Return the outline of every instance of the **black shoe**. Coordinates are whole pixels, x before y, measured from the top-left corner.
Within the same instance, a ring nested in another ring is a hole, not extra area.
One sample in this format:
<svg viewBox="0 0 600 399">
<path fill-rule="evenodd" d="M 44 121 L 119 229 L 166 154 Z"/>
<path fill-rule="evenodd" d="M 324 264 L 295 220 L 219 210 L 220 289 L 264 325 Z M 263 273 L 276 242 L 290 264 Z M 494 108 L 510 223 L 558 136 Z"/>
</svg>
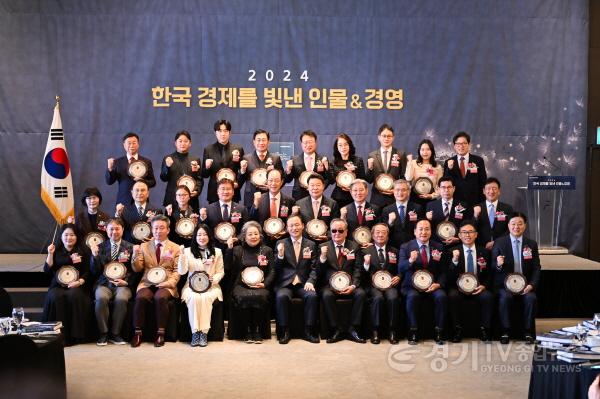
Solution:
<svg viewBox="0 0 600 399">
<path fill-rule="evenodd" d="M 156 347 L 160 347 L 164 346 L 165 343 L 164 332 L 157 332 L 157 334 L 154 342 L 154 346 Z"/>
<path fill-rule="evenodd" d="M 509 335 L 507 334 L 503 334 L 500 339 L 500 343 L 504 345 L 508 344 L 509 342 Z"/>
<path fill-rule="evenodd" d="M 336 329 L 332 335 L 332 336 L 327 339 L 326 342 L 327 343 L 334 343 L 342 340 L 343 338 L 341 331 L 338 329 Z"/>
<path fill-rule="evenodd" d="M 107 334 L 101 334 L 98 339 L 96 343 L 97 346 L 106 346 L 108 341 L 108 339 Z"/>
<path fill-rule="evenodd" d="M 443 335 L 443 331 L 442 328 L 436 327 L 435 330 L 435 341 L 437 345 L 444 345 Z"/>
<path fill-rule="evenodd" d="M 391 329 L 389 334 L 389 338 L 390 344 L 395 345 L 396 345 L 399 343 L 398 339 L 396 335 L 396 332 L 392 329 Z"/>
<path fill-rule="evenodd" d="M 378 331 L 376 330 L 374 330 L 371 337 L 370 342 L 373 344 L 380 344 L 380 339 L 378 335 Z"/>
<path fill-rule="evenodd" d="M 490 336 L 488 331 L 485 327 L 481 327 L 480 334 L 480 340 L 486 343 L 490 343 L 491 341 Z"/>
<path fill-rule="evenodd" d="M 262 336 L 260 332 L 260 329 L 257 327 L 253 335 L 253 340 L 255 344 L 262 344 L 263 340 Z"/>
<path fill-rule="evenodd" d="M 135 348 L 140 346 L 142 341 L 142 332 L 140 331 L 136 331 L 131 341 L 131 347 Z"/>
<path fill-rule="evenodd" d="M 416 328 L 411 328 L 409 332 L 408 339 L 408 344 L 411 345 L 417 345 L 418 341 L 417 330 Z"/>
<path fill-rule="evenodd" d="M 125 345 L 127 342 L 119 335 L 112 335 L 112 333 L 109 337 L 109 342 L 113 344 L 120 345 Z"/>
<path fill-rule="evenodd" d="M 304 337 L 305 340 L 311 343 L 320 343 L 320 339 L 316 336 L 311 333 L 311 329 L 310 328 L 306 328 L 305 330 Z"/>
<path fill-rule="evenodd" d="M 462 328 L 457 326 L 454 330 L 454 334 L 452 338 L 451 342 L 456 343 L 460 343 L 462 340 Z"/>
<path fill-rule="evenodd" d="M 367 341 L 359 336 L 357 331 L 353 328 L 351 328 L 348 332 L 349 336 L 349 340 L 353 341 L 354 342 L 363 344 Z"/>
<path fill-rule="evenodd" d="M 280 345 L 281 344 L 285 344 L 289 343 L 290 339 L 290 336 L 289 329 L 284 327 L 280 337 L 278 341 Z"/>
<path fill-rule="evenodd" d="M 251 330 L 252 329 L 248 328 L 244 338 L 244 342 L 249 344 L 253 344 L 254 342 L 254 335 Z"/>
<path fill-rule="evenodd" d="M 529 345 L 531 345 L 535 343 L 535 339 L 531 333 L 526 333 L 524 339 L 525 337 L 525 343 Z"/>
</svg>

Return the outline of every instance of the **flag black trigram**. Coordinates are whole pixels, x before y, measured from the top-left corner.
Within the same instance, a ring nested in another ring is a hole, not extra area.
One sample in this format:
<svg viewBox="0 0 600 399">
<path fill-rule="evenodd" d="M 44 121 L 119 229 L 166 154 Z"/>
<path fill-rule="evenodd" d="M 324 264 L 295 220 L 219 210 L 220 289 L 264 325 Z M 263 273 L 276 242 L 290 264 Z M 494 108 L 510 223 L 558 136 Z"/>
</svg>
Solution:
<svg viewBox="0 0 600 399">
<path fill-rule="evenodd" d="M 63 187 L 54 187 L 54 197 L 57 198 L 67 198 L 68 196 L 68 190 L 66 186 L 61 186 Z"/>
<path fill-rule="evenodd" d="M 50 134 L 50 140 L 62 140 L 64 139 L 63 130 L 61 129 L 51 129 Z"/>
</svg>

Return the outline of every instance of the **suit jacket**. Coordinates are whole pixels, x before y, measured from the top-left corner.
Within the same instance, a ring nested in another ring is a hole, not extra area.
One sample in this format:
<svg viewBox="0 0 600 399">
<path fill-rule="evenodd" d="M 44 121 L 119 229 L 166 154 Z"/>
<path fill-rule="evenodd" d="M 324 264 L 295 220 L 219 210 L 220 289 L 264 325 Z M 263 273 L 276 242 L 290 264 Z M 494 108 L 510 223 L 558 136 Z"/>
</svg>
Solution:
<svg viewBox="0 0 600 399">
<path fill-rule="evenodd" d="M 294 180 L 294 183 L 292 191 L 292 197 L 297 201 L 309 195 L 308 191 L 300 185 L 299 180 L 298 180 L 302 172 L 307 171 L 304 162 L 304 153 L 301 153 L 292 157 L 293 164 L 291 174 L 285 174 L 285 182 L 288 183 Z M 313 171 L 323 176 L 327 185 L 331 178 L 329 169 L 325 169 L 321 172 L 317 171 L 316 161 L 323 158 L 322 154 L 316 153 L 312 155 L 315 157 Z M 330 169 L 331 165 L 329 165 Z"/>
<path fill-rule="evenodd" d="M 116 159 L 115 160 L 112 171 L 106 170 L 105 175 L 106 184 L 111 185 L 117 181 L 118 181 L 118 191 L 115 204 L 120 203 L 124 205 L 127 205 L 133 202 L 131 194 L 131 190 L 135 182 L 133 178 L 128 175 L 129 162 L 127 156 L 123 156 Z M 143 178 L 148 184 L 149 188 L 155 187 L 156 183 L 151 160 L 140 155 L 138 155 L 138 160 L 143 161 L 147 167 L 147 173 Z"/>
<path fill-rule="evenodd" d="M 316 287 L 318 275 L 317 270 L 317 258 L 319 250 L 314 242 L 306 238 L 302 237 L 300 256 L 298 260 L 296 259 L 292 241 L 290 237 L 277 241 L 275 248 L 282 242 L 285 248 L 283 260 L 275 254 L 275 290 L 285 287 L 292 283 L 296 275 L 303 286 L 308 281 Z"/>
<path fill-rule="evenodd" d="M 420 252 L 419 244 L 415 239 L 401 245 L 399 253 L 399 271 L 402 275 L 402 288 L 407 288 L 412 287 L 412 277 L 414 272 L 418 270 L 424 269 L 420 254 L 414 263 L 409 262 L 410 255 L 412 251 Z M 428 249 L 429 249 L 427 270 L 433 274 L 435 283 L 439 283 L 442 289 L 446 287 L 446 271 L 447 263 L 443 245 L 430 239 Z"/>
<path fill-rule="evenodd" d="M 317 256 L 317 261 L 319 272 L 321 287 L 328 286 L 330 278 L 336 271 L 343 271 L 352 276 L 352 285 L 359 287 L 361 283 L 361 279 L 363 264 L 363 255 L 360 247 L 353 241 L 346 239 L 343 247 L 347 249 L 348 254 L 344 255 L 342 264 L 338 265 L 335 245 L 332 240 L 320 244 Z M 320 248 L 327 245 L 328 251 L 325 263 L 320 261 Z M 354 259 L 350 258 L 354 255 Z"/>
<path fill-rule="evenodd" d="M 438 224 L 446 220 L 452 222 L 457 228 L 456 232 L 458 235 L 458 229 L 462 221 L 472 218 L 472 208 L 469 208 L 466 203 L 458 201 L 454 197 L 448 218 L 444 217 L 443 206 L 443 201 L 440 197 L 439 199 L 432 201 L 427 204 L 426 212 L 432 211 L 432 219 L 431 221 L 433 226 L 432 237 L 437 241 L 442 240 L 437 236 L 436 231 Z M 459 213 L 458 210 L 462 210 Z"/>
<path fill-rule="evenodd" d="M 246 209 L 243 205 L 233 202 L 230 210 L 229 211 L 230 220 L 223 220 L 222 213 L 219 200 L 216 202 L 212 203 L 206 208 L 207 212 L 207 219 L 202 222 L 207 224 L 212 230 L 220 223 L 225 222 L 229 222 L 233 224 L 236 228 L 236 233 L 239 234 L 243 225 L 249 220 L 248 213 Z M 238 221 L 231 220 L 234 213 L 239 213 L 240 217 Z"/>
<path fill-rule="evenodd" d="M 77 214 L 77 216 L 75 219 L 75 224 L 80 234 L 84 237 L 91 232 L 98 232 L 102 234 L 106 239 L 106 222 L 110 219 L 110 215 L 100 210 L 97 211 L 96 221 L 96 225 L 92 225 L 89 215 L 86 209 Z"/>
<path fill-rule="evenodd" d="M 393 246 L 400 247 L 400 245 L 415 238 L 414 232 L 417 222 L 420 218 L 424 217 L 424 213 L 421 205 L 409 201 L 406 206 L 404 222 L 401 221 L 398 209 L 395 202 L 387 206 L 382 210 L 380 218 L 381 222 L 386 223 L 390 228 L 390 237 L 389 241 Z M 397 216 L 392 225 L 388 224 L 389 216 L 392 212 Z"/>
<path fill-rule="evenodd" d="M 346 219 L 345 219 L 348 224 L 348 228 L 349 232 L 353 232 L 356 228 L 361 227 L 367 227 L 370 229 L 374 225 L 379 222 L 380 207 L 372 204 L 367 201 L 365 203 L 363 211 L 363 217 L 362 224 L 358 223 L 357 209 L 354 201 L 348 205 L 343 208 L 347 210 Z"/>
<path fill-rule="evenodd" d="M 99 255 L 91 257 L 91 272 L 94 277 L 97 278 L 96 285 L 110 286 L 109 280 L 104 275 L 104 266 L 112 261 L 111 254 L 111 244 L 110 240 L 105 240 L 99 247 Z M 133 271 L 131 262 L 133 254 L 133 244 L 121 239 L 118 255 L 116 261 L 124 264 L 127 269 L 127 273 L 123 280 L 127 281 L 129 287 L 133 289 L 134 285 L 139 277 L 138 274 Z"/>
<path fill-rule="evenodd" d="M 339 173 L 346 170 L 345 163 L 352 162 L 356 167 L 353 173 L 356 175 L 356 178 L 366 180 L 365 168 L 363 159 L 357 156 L 353 156 L 347 161 L 340 159 L 335 160 L 331 164 L 332 170 L 330 184 L 336 185 L 331 194 L 331 198 L 335 200 L 340 206 L 344 206 L 352 202 L 353 200 L 349 191 L 344 190 L 337 185 L 336 180 Z"/>
<path fill-rule="evenodd" d="M 512 248 L 511 235 L 499 237 L 495 242 L 492 251 L 492 264 L 495 276 L 494 279 L 494 284 L 496 288 L 503 288 L 506 275 L 514 272 L 514 260 Z M 537 242 L 524 236 L 522 237 L 521 258 L 521 265 L 522 271 L 527 280 L 536 290 L 540 279 L 541 267 Z M 505 256 L 503 265 L 500 268 L 497 263 L 497 257 L 501 255 Z M 526 260 L 524 256 L 526 249 L 530 249 L 531 255 Z"/>
<path fill-rule="evenodd" d="M 448 176 L 452 177 L 456 188 L 454 196 L 457 200 L 463 201 L 468 205 L 472 207 L 476 204 L 485 200 L 483 193 L 484 184 L 487 179 L 487 175 L 483 158 L 469 152 L 469 164 L 474 164 L 478 172 L 472 172 L 466 164 L 466 173 L 464 178 L 461 176 L 459 163 L 457 154 L 444 162 L 444 176 Z M 448 164 L 448 160 L 453 160 L 453 167 L 449 169 Z"/>
<path fill-rule="evenodd" d="M 322 196 L 322 198 L 318 215 L 315 216 L 313 211 L 312 204 L 312 198 L 310 196 L 297 200 L 296 204 L 300 209 L 300 215 L 302 219 L 304 224 L 308 223 L 311 220 L 317 218 L 324 221 L 328 227 L 332 219 L 340 217 L 340 211 L 337 203 L 333 199 Z M 329 207 L 329 216 L 324 216 L 323 214 L 325 209 Z"/>
<path fill-rule="evenodd" d="M 369 270 L 363 273 L 363 286 L 372 286 L 372 277 L 375 272 L 382 270 L 388 271 L 393 276 L 401 277 L 398 266 L 398 249 L 391 246 L 387 243 L 384 254 L 385 261 L 382 265 L 379 261 L 378 249 L 373 245 L 363 249 L 363 257 L 366 255 L 371 255 Z"/>
<path fill-rule="evenodd" d="M 407 162 L 405 154 L 397 148 L 392 147 L 389 163 L 389 168 L 387 172 L 385 170 L 381 155 L 380 148 L 370 153 L 368 158 L 374 158 L 374 166 L 372 170 L 366 168 L 366 180 L 370 183 L 374 183 L 377 176 L 383 173 L 388 173 L 394 177 L 394 180 L 404 177 Z M 381 193 L 374 185 L 373 187 L 370 202 L 380 207 L 384 207 L 395 201 L 394 197 L 395 196 Z M 397 166 L 392 165 L 392 161 L 395 155 L 398 160 Z"/>
<path fill-rule="evenodd" d="M 202 168 L 202 163 L 201 159 L 188 153 L 185 154 L 174 152 L 163 158 L 161 168 L 160 179 L 167 183 L 163 202 L 163 206 L 171 204 L 176 204 L 176 198 L 177 182 L 180 177 L 184 175 L 190 176 L 194 179 L 196 186 L 197 196 L 191 197 L 189 202 L 193 208 L 198 209 L 199 203 L 199 196 L 202 191 L 204 182 L 201 174 Z M 200 168 L 197 172 L 192 172 L 191 162 L 195 161 L 199 164 Z M 166 166 L 166 157 L 170 157 L 174 161 L 170 168 Z"/>
<path fill-rule="evenodd" d="M 508 226 L 508 222 L 511 214 L 514 212 L 512 207 L 508 204 L 498 201 L 498 204 L 496 208 L 496 215 L 493 228 L 490 226 L 487 206 L 485 201 L 478 204 L 481 208 L 481 212 L 477 220 L 477 225 L 476 227 L 478 232 L 477 243 L 484 246 L 489 242 L 494 240 L 502 236 L 509 234 Z"/>
<path fill-rule="evenodd" d="M 464 248 L 462 243 L 459 244 L 448 249 L 446 254 L 448 262 L 447 277 L 447 287 L 457 289 L 456 281 L 462 273 L 466 272 L 466 257 L 464 252 Z M 485 286 L 488 290 L 492 288 L 492 273 L 490 257 L 490 251 L 486 250 L 484 246 L 475 245 L 477 259 L 473 259 L 479 284 Z M 458 263 L 456 266 L 452 261 L 452 254 L 454 250 L 459 250 L 460 254 Z"/>
<path fill-rule="evenodd" d="M 125 207 L 122 212 L 121 217 L 124 223 L 124 230 L 123 239 L 133 244 L 140 244 L 140 241 L 133 237 L 132 232 L 133 227 L 136 223 L 140 221 L 144 221 L 148 222 L 151 220 L 148 216 L 148 212 L 153 212 L 156 214 L 163 214 L 162 208 L 157 207 L 149 202 L 147 202 L 145 207 L 144 214 L 141 218 L 139 215 L 135 203 L 130 204 Z"/>
<path fill-rule="evenodd" d="M 249 214 L 250 219 L 257 221 L 262 225 L 264 221 L 270 218 L 270 197 L 268 192 L 263 194 L 260 199 L 258 208 L 251 206 Z M 285 223 L 287 219 L 292 213 L 292 208 L 295 204 L 294 200 L 281 192 L 280 202 L 278 212 L 278 217 L 282 219 Z"/>
<path fill-rule="evenodd" d="M 251 182 L 251 176 L 254 170 L 261 168 L 267 169 L 268 166 L 267 161 L 271 159 L 273 168 L 278 169 L 282 172 L 282 180 L 285 176 L 281 160 L 279 155 L 267 152 L 265 159 L 262 162 L 255 151 L 251 153 L 244 155 L 243 159 L 247 161 L 248 165 L 245 173 L 237 172 L 237 181 L 240 188 L 245 185 L 244 190 L 244 205 L 249 209 L 253 206 L 254 193 L 257 191 L 264 193 L 269 191 L 266 189 L 260 189 Z"/>
<path fill-rule="evenodd" d="M 244 156 L 244 148 L 240 145 L 229 142 L 226 146 L 222 146 L 217 142 L 216 142 L 204 148 L 202 167 L 202 177 L 206 178 L 210 177 L 207 192 L 207 199 L 208 203 L 218 201 L 216 173 L 222 168 L 231 168 L 236 175 L 239 170 L 240 162 L 234 162 L 232 154 L 233 150 L 238 150 L 240 154 L 240 161 Z M 235 191 L 233 200 L 236 202 L 240 202 L 240 187 L 239 184 Z M 207 159 L 212 159 L 213 163 L 210 168 L 206 169 L 205 167 Z M 221 153 L 221 148 L 223 148 L 223 153 Z"/>
<path fill-rule="evenodd" d="M 147 279 L 147 272 L 152 268 L 158 266 L 163 267 L 167 272 L 167 281 L 169 284 L 168 289 L 173 297 L 178 297 L 177 283 L 178 283 L 180 276 L 178 272 L 178 262 L 180 253 L 180 249 L 178 245 L 172 242 L 167 239 L 161 249 L 161 256 L 160 260 L 156 260 L 156 249 L 154 239 L 141 244 L 142 256 L 134 257 L 133 270 L 137 272 L 143 272 L 143 276 L 137 287 L 137 291 L 143 288 L 151 287 L 152 285 Z M 172 257 L 165 257 L 168 251 L 172 252 Z"/>
</svg>

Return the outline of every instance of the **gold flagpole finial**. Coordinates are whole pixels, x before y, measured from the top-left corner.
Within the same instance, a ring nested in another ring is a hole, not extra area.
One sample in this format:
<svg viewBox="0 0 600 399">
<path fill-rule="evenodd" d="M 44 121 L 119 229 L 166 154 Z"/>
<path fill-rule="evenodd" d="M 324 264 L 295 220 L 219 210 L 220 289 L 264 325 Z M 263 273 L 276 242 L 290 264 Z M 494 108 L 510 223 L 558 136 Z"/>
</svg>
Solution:
<svg viewBox="0 0 600 399">
<path fill-rule="evenodd" d="M 58 108 L 60 104 L 60 96 L 56 95 L 55 94 L 56 105 L 54 105 Z"/>
</svg>

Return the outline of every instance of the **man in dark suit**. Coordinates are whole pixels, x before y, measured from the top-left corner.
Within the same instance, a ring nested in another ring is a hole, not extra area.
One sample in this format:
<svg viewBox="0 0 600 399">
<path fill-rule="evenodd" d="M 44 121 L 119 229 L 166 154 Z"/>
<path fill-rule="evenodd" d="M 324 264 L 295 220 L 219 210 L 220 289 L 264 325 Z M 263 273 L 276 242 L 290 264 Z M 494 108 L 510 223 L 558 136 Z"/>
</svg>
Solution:
<svg viewBox="0 0 600 399">
<path fill-rule="evenodd" d="M 474 217 L 477 222 L 478 237 L 477 238 L 477 244 L 484 246 L 487 250 L 491 251 L 495 240 L 499 237 L 509 234 L 508 229 L 508 219 L 514 212 L 511 205 L 499 201 L 500 192 L 501 186 L 499 180 L 493 177 L 489 177 L 486 181 L 484 188 L 485 201 L 479 204 L 474 207 Z"/>
<path fill-rule="evenodd" d="M 268 191 L 268 184 L 263 186 L 257 186 L 251 182 L 251 176 L 256 169 L 262 168 L 268 171 L 275 169 L 280 170 L 283 177 L 283 167 L 279 155 L 268 152 L 270 140 L 270 136 L 267 131 L 260 129 L 253 133 L 253 143 L 255 151 L 244 156 L 240 164 L 240 169 L 237 175 L 237 181 L 240 188 L 245 184 L 244 193 L 244 205 L 249 209 L 251 208 L 254 198 L 256 192 L 265 193 Z"/>
<path fill-rule="evenodd" d="M 432 223 L 433 231 L 436 231 L 439 224 L 445 221 L 453 223 L 455 227 L 459 226 L 463 221 L 472 218 L 472 209 L 467 207 L 466 203 L 458 201 L 454 198 L 455 187 L 452 178 L 448 177 L 441 177 L 438 182 L 438 187 L 440 194 L 440 198 L 427 204 L 426 212 L 426 216 Z M 443 240 L 436 234 L 434 239 L 443 243 L 447 247 L 455 245 L 460 241 L 457 235 Z"/>
<path fill-rule="evenodd" d="M 139 146 L 139 138 L 136 133 L 130 132 L 125 135 L 122 140 L 126 155 L 115 159 L 110 157 L 107 161 L 107 169 L 105 173 L 105 178 L 106 184 L 111 185 L 118 181 L 118 191 L 116 200 L 116 204 L 128 205 L 132 203 L 131 189 L 136 181 L 145 180 L 150 188 L 154 187 L 156 184 L 151 160 L 138 154 Z M 134 178 L 130 176 L 128 171 L 130 163 L 138 160 L 144 162 L 146 167 L 146 175 Z"/>
<path fill-rule="evenodd" d="M 399 179 L 394 182 L 394 192 L 395 202 L 383 208 L 380 218 L 381 222 L 385 223 L 390 227 L 391 235 L 390 244 L 395 247 L 399 247 L 404 243 L 414 239 L 414 231 L 417 221 L 425 215 L 420 204 L 414 203 L 409 201 L 411 187 L 409 182 L 403 179 Z"/>
<path fill-rule="evenodd" d="M 218 183 L 216 175 L 218 171 L 224 168 L 229 168 L 236 174 L 238 173 L 241 161 L 244 156 L 244 150 L 242 146 L 230 142 L 231 126 L 230 122 L 224 120 L 220 120 L 214 123 L 214 129 L 217 140 L 218 141 L 204 148 L 203 159 L 203 164 L 204 168 L 201 176 L 205 178 L 210 178 L 207 190 L 207 200 L 209 204 L 218 200 L 217 189 Z M 240 189 L 235 182 L 235 190 L 233 200 L 239 203 L 240 199 Z"/>
<path fill-rule="evenodd" d="M 302 237 L 304 226 L 299 215 L 293 215 L 287 219 L 287 231 L 291 236 L 276 242 L 277 254 L 275 261 L 275 302 L 277 326 L 280 332 L 279 344 L 286 344 L 290 341 L 289 322 L 289 308 L 292 298 L 297 297 L 302 298 L 304 307 L 304 324 L 305 328 L 304 339 L 312 343 L 319 343 L 319 337 L 313 332 L 318 311 L 318 298 L 315 288 L 317 281 L 316 259 L 318 250 L 316 244 L 312 241 Z"/>
<path fill-rule="evenodd" d="M 373 329 L 371 339 L 371 343 L 376 344 L 380 343 L 379 333 L 381 309 L 385 300 L 385 306 L 387 310 L 390 331 L 389 336 L 389 340 L 391 344 L 398 344 L 397 333 L 400 301 L 397 287 L 401 279 L 398 269 L 398 263 L 397 256 L 398 250 L 388 244 L 389 232 L 389 227 L 384 223 L 377 223 L 372 228 L 373 245 L 363 250 L 364 256 L 364 268 L 367 273 L 368 278 L 365 284 L 365 290 L 368 290 L 371 300 L 371 305 L 370 310 Z M 391 287 L 383 291 L 372 285 L 372 275 L 381 270 L 387 271 L 393 276 Z"/>
<path fill-rule="evenodd" d="M 461 310 L 465 301 L 477 301 L 480 309 L 481 332 L 480 337 L 483 342 L 490 342 L 490 330 L 493 311 L 494 296 L 491 291 L 492 275 L 490 257 L 490 252 L 483 247 L 475 244 L 476 239 L 478 234 L 473 221 L 467 221 L 462 222 L 459 231 L 459 237 L 462 244 L 450 248 L 447 255 L 449 261 L 447 276 L 448 298 L 454 329 L 452 342 L 457 343 L 462 341 L 462 323 Z M 475 290 L 471 294 L 466 294 L 460 291 L 457 286 L 457 279 L 464 273 L 471 273 L 475 275 L 479 283 Z"/>
<path fill-rule="evenodd" d="M 426 219 L 418 220 L 414 233 L 416 238 L 402 245 L 399 252 L 399 270 L 402 275 L 401 293 L 406 297 L 406 309 L 410 327 L 408 341 L 409 345 L 416 345 L 418 341 L 418 327 L 417 312 L 420 302 L 429 297 L 433 298 L 435 309 L 435 340 L 438 345 L 444 345 L 443 332 L 447 308 L 447 296 L 444 290 L 446 283 L 446 258 L 443 247 L 440 243 L 430 240 L 432 232 L 432 223 Z M 428 270 L 433 276 L 433 283 L 423 292 L 416 290 L 413 286 L 413 274 L 419 270 Z"/>
<path fill-rule="evenodd" d="M 98 246 L 92 248 L 91 271 L 97 281 L 95 288 L 95 314 L 100 335 L 97 342 L 97 346 L 105 346 L 109 342 L 120 345 L 127 344 L 121 335 L 121 329 L 127 313 L 127 305 L 132 296 L 131 288 L 137 285 L 137 274 L 132 271 L 131 260 L 133 253 L 133 245 L 122 239 L 124 229 L 122 220 L 117 218 L 108 220 L 106 231 L 109 239 Z M 121 263 L 126 266 L 126 275 L 117 279 L 109 279 L 103 273 L 106 265 L 113 261 Z M 114 303 L 112 309 L 112 322 L 109 335 L 108 321 L 109 317 L 109 301 L 114 298 Z"/>
<path fill-rule="evenodd" d="M 538 245 L 535 241 L 523 236 L 527 226 L 527 217 L 519 211 L 510 216 L 508 225 L 510 234 L 499 238 L 495 241 L 492 253 L 492 264 L 495 269 L 495 277 L 494 282 L 499 298 L 499 311 L 503 332 L 501 338 L 501 343 L 506 345 L 509 341 L 509 334 L 511 326 L 510 319 L 510 310 L 514 300 L 522 300 L 525 334 L 525 340 L 529 345 L 534 342 L 533 332 L 537 307 L 537 297 L 535 291 L 539 285 L 541 270 Z M 513 294 L 504 287 L 506 276 L 511 273 L 520 273 L 524 275 L 527 284 L 521 294 Z"/>
<path fill-rule="evenodd" d="M 453 138 L 453 142 L 456 155 L 445 161 L 444 166 L 444 176 L 448 176 L 452 178 L 456 185 L 456 196 L 457 200 L 464 201 L 470 208 L 483 201 L 483 190 L 487 175 L 483 158 L 470 153 L 470 135 L 465 132 L 459 132 Z"/>
<path fill-rule="evenodd" d="M 341 217 L 347 221 L 349 232 L 353 232 L 357 227 L 366 227 L 370 229 L 372 227 L 379 221 L 379 212 L 380 208 L 366 201 L 368 194 L 368 183 L 362 179 L 355 179 L 350 186 L 350 192 L 353 199 L 353 202 L 344 207 L 340 211 Z"/>
<path fill-rule="evenodd" d="M 124 207 L 122 203 L 117 205 L 116 216 L 121 218 L 124 223 L 124 233 L 123 238 L 127 241 L 133 244 L 139 244 L 143 242 L 133 237 L 133 226 L 140 221 L 147 222 L 156 215 L 162 213 L 162 209 L 149 202 L 149 187 L 145 181 L 136 181 L 132 188 L 131 194 L 134 202 Z"/>
<path fill-rule="evenodd" d="M 404 177 L 407 162 L 406 155 L 401 151 L 393 146 L 394 134 L 393 128 L 387 124 L 383 124 L 379 129 L 378 134 L 378 139 L 380 143 L 380 148 L 370 153 L 367 162 L 366 180 L 370 183 L 375 183 L 378 175 L 385 173 L 392 175 L 395 180 Z M 382 208 L 394 202 L 393 191 L 381 191 L 374 184 L 370 202 Z"/>
<path fill-rule="evenodd" d="M 309 196 L 298 200 L 293 208 L 293 213 L 300 213 L 302 219 L 305 224 L 314 219 L 320 219 L 329 225 L 333 219 L 340 217 L 340 211 L 336 201 L 323 195 L 326 184 L 325 179 L 320 175 L 314 172 L 308 179 Z M 320 242 L 327 240 L 327 235 L 317 237 L 312 237 L 315 241 Z"/>
<path fill-rule="evenodd" d="M 352 303 L 351 325 L 348 332 L 348 339 L 358 343 L 366 343 L 364 339 L 360 337 L 357 330 L 361 326 L 365 292 L 360 286 L 363 261 L 362 251 L 356 243 L 347 239 L 348 230 L 347 223 L 342 219 L 332 219 L 330 226 L 332 239 L 320 245 L 320 252 L 318 262 L 318 268 L 322 279 L 321 298 L 327 319 L 334 332 L 325 342 L 333 343 L 343 339 L 344 335 L 339 326 L 336 303 L 337 298 L 352 298 Z M 343 271 L 351 276 L 351 284 L 340 292 L 334 291 L 329 285 L 330 277 L 337 271 Z"/>
<path fill-rule="evenodd" d="M 292 197 L 297 201 L 309 195 L 307 189 L 301 186 L 299 179 L 301 174 L 306 171 L 311 171 L 321 175 L 324 179 L 326 187 L 331 178 L 328 161 L 327 158 L 317 153 L 317 134 L 311 130 L 305 130 L 300 136 L 300 140 L 303 152 L 301 154 L 293 156 L 292 159 L 287 161 L 285 171 L 285 182 L 288 183 L 294 180 L 294 185 L 292 191 Z"/>
</svg>

